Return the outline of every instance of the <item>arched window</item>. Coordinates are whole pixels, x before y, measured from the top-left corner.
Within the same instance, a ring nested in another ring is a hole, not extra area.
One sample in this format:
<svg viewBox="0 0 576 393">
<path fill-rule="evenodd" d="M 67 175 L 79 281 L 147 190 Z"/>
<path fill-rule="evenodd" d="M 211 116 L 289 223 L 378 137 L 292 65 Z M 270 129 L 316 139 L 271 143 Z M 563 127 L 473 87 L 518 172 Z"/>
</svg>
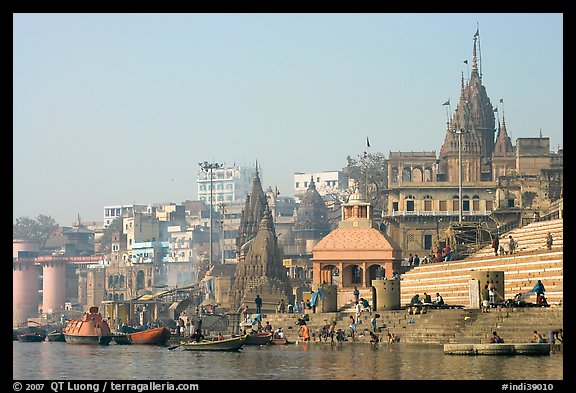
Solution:
<svg viewBox="0 0 576 393">
<path fill-rule="evenodd" d="M 424 211 L 432 211 L 432 196 L 431 196 L 427 194 L 427 195 L 424 196 Z"/>
<path fill-rule="evenodd" d="M 405 182 L 411 182 L 411 171 L 409 167 L 405 167 L 402 174 L 402 181 Z"/>
<path fill-rule="evenodd" d="M 468 195 L 464 195 L 463 197 L 462 204 L 462 211 L 470 211 L 470 199 Z"/>
<path fill-rule="evenodd" d="M 415 196 L 411 195 L 407 195 L 405 198 L 406 207 L 406 211 L 411 212 L 415 211 L 414 210 L 415 202 Z"/>
<path fill-rule="evenodd" d="M 428 167 L 424 170 L 424 182 L 431 182 L 432 180 L 432 168 Z"/>
<path fill-rule="evenodd" d="M 459 211 L 459 196 L 457 195 L 453 195 L 452 200 L 452 210 L 455 211 Z"/>
<path fill-rule="evenodd" d="M 423 173 L 420 167 L 414 167 L 412 171 L 412 181 L 415 182 L 423 182 Z"/>
<path fill-rule="evenodd" d="M 473 203 L 472 204 L 472 210 L 475 211 L 479 211 L 480 209 L 480 198 L 478 195 L 474 195 L 472 199 Z"/>
<path fill-rule="evenodd" d="M 398 169 L 399 168 L 396 167 L 392 168 L 391 177 L 391 181 L 394 182 L 398 182 Z"/>
</svg>

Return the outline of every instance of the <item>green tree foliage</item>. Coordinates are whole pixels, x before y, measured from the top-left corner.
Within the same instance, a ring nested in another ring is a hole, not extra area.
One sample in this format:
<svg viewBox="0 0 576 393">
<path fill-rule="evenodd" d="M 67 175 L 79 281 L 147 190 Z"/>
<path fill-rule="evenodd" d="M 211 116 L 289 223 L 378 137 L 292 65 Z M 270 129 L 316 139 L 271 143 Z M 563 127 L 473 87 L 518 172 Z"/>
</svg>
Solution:
<svg viewBox="0 0 576 393">
<path fill-rule="evenodd" d="M 107 254 L 111 252 L 111 246 L 113 235 L 113 233 L 122 231 L 123 220 L 122 217 L 116 217 L 105 230 L 100 240 L 101 246 L 101 251 L 103 254 Z"/>
<path fill-rule="evenodd" d="M 31 240 L 35 240 L 40 242 L 42 248 L 44 247 L 47 240 L 59 226 L 52 217 L 44 215 L 39 215 L 35 220 L 28 217 L 21 217 L 16 219 L 16 222 L 13 226 L 13 239 Z"/>
<path fill-rule="evenodd" d="M 387 165 L 387 161 L 382 153 L 366 153 L 356 159 L 347 156 L 348 166 L 348 174 L 350 179 L 356 180 L 360 191 L 366 194 L 367 199 L 373 206 L 385 210 L 386 196 L 388 176 Z"/>
</svg>

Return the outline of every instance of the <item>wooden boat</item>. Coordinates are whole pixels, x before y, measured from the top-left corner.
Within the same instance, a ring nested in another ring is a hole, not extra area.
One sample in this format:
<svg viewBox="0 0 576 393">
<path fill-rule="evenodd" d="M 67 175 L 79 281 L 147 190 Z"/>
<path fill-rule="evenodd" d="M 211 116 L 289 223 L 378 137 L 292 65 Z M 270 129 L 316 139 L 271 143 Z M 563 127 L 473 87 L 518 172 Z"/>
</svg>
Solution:
<svg viewBox="0 0 576 393">
<path fill-rule="evenodd" d="M 46 337 L 48 341 L 53 342 L 65 342 L 65 337 L 63 331 L 55 330 L 49 333 L 48 333 Z"/>
<path fill-rule="evenodd" d="M 248 334 L 247 337 L 245 344 L 248 345 L 265 345 L 272 344 L 272 333 L 268 332 L 264 332 L 266 333 L 256 333 Z"/>
<path fill-rule="evenodd" d="M 125 325 L 121 325 L 119 330 L 121 334 L 122 333 L 128 334 L 130 333 L 139 332 L 145 330 L 142 328 L 137 328 Z"/>
<path fill-rule="evenodd" d="M 46 339 L 46 335 L 45 334 L 35 333 L 25 333 L 18 335 L 18 341 L 23 342 L 41 342 L 45 340 Z"/>
<path fill-rule="evenodd" d="M 228 339 L 218 340 L 215 341 L 205 340 L 199 342 L 193 341 L 186 342 L 180 345 L 184 350 L 193 351 L 236 351 L 241 349 L 245 345 L 248 335 L 233 337 Z"/>
<path fill-rule="evenodd" d="M 102 316 L 98 311 L 98 307 L 92 306 L 87 313 L 86 313 L 80 318 L 71 319 L 63 331 L 66 343 L 77 344 L 91 344 L 108 345 L 113 338 L 111 331 L 107 322 L 103 320 Z"/>
<path fill-rule="evenodd" d="M 164 346 L 170 338 L 171 334 L 169 329 L 165 327 L 158 327 L 126 334 L 127 337 L 131 344 L 136 344 L 159 345 Z"/>
<path fill-rule="evenodd" d="M 285 338 L 273 338 L 272 340 L 272 344 L 277 345 L 286 345 L 291 343 Z"/>
<path fill-rule="evenodd" d="M 13 339 L 22 342 L 40 342 L 45 340 L 47 333 L 45 329 L 40 327 L 34 326 L 25 326 L 27 327 L 22 327 L 13 331 Z"/>
<path fill-rule="evenodd" d="M 118 333 L 113 335 L 113 341 L 118 345 L 130 345 L 132 344 L 128 337 L 128 335 L 124 333 Z"/>
</svg>

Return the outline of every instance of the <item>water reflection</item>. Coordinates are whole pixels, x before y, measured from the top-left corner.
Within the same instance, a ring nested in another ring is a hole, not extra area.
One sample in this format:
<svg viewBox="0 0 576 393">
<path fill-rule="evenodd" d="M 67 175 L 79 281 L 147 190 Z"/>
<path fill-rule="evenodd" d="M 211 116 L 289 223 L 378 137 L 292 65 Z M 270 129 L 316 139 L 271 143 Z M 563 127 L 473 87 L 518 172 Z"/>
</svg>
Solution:
<svg viewBox="0 0 576 393">
<path fill-rule="evenodd" d="M 324 380 L 563 380 L 563 355 L 559 353 L 549 356 L 466 356 L 444 355 L 441 345 L 428 345 L 394 344 L 392 350 L 385 344 L 378 348 L 365 344 L 354 344 L 346 343 L 342 345 L 308 344 L 281 346 L 247 346 L 240 352 L 190 352 L 179 349 L 173 350 L 152 346 L 87 346 L 53 342 L 33 343 L 13 342 L 13 378 L 19 380 L 54 380 L 77 379 L 110 380 Z"/>
</svg>

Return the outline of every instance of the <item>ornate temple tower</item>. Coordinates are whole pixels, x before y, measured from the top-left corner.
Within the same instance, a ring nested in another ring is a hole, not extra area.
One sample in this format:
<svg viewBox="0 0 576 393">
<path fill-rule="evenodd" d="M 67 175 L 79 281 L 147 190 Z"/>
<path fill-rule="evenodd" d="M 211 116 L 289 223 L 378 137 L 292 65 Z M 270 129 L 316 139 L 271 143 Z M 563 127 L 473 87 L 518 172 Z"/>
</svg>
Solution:
<svg viewBox="0 0 576 393">
<path fill-rule="evenodd" d="M 258 170 L 256 167 L 256 172 L 254 176 L 251 191 L 246 198 L 245 206 L 242 212 L 236 242 L 239 259 L 240 262 L 244 257 L 251 240 L 256 236 L 265 208 L 268 206 L 266 196 L 263 190 L 259 176 Z"/>
<path fill-rule="evenodd" d="M 477 55 L 477 46 L 478 34 L 475 34 L 474 39 L 472 67 L 469 81 L 466 85 L 462 74 L 461 93 L 457 108 L 447 129 L 444 142 L 439 154 L 439 172 L 445 174 L 447 181 L 458 181 L 459 166 L 458 161 L 459 152 L 457 132 L 461 132 L 461 145 L 463 180 L 467 182 L 488 181 L 492 179 L 492 173 L 491 162 L 494 151 L 495 122 L 494 115 L 494 109 L 482 83 L 482 76 L 478 66 Z"/>
<path fill-rule="evenodd" d="M 238 262 L 233 285 L 230 293 L 231 297 L 231 310 L 236 311 L 241 305 L 246 304 L 254 313 L 254 299 L 258 293 L 263 300 L 262 313 L 274 312 L 279 301 L 283 298 L 286 304 L 290 303 L 292 295 L 292 289 L 285 268 L 282 263 L 281 254 L 278 244 L 270 209 L 266 206 L 264 213 L 259 225 L 258 231 L 246 251 L 245 258 Z"/>
<path fill-rule="evenodd" d="M 297 214 L 296 221 L 294 225 L 294 238 L 296 249 L 296 253 L 301 254 L 311 254 L 313 248 L 317 243 L 321 239 L 329 233 L 331 229 L 328 219 L 328 210 L 322 197 L 317 190 L 313 178 L 311 178 L 308 189 L 302 197 L 300 205 L 297 210 Z"/>
<path fill-rule="evenodd" d="M 508 171 L 515 168 L 516 164 L 515 150 L 507 133 L 504 112 L 502 114 L 502 125 L 498 120 L 498 133 L 496 139 L 492 162 L 493 166 L 493 180 L 496 180 L 500 176 L 506 176 L 507 172 Z"/>
</svg>

